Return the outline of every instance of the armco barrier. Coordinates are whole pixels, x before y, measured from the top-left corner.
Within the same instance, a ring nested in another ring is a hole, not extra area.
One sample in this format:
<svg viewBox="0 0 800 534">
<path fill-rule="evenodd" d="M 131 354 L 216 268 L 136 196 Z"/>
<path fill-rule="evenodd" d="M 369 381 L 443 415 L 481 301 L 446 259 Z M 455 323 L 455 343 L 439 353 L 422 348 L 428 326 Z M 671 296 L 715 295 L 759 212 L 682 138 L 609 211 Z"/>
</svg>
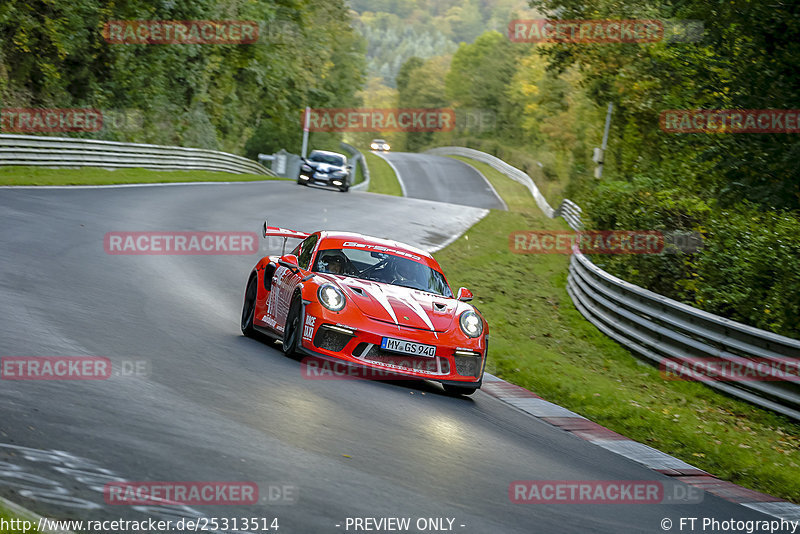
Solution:
<svg viewBox="0 0 800 534">
<path fill-rule="evenodd" d="M 142 168 L 156 170 L 195 170 L 216 171 L 240 174 L 257 174 L 275 176 L 272 172 L 259 163 L 243 157 L 223 152 L 201 149 L 147 144 L 125 143 L 90 139 L 0 134 L 0 165 L 64 167 Z"/>
<path fill-rule="evenodd" d="M 711 314 L 657 294 L 618 278 L 599 268 L 584 255 L 576 251 L 571 257 L 567 290 L 577 309 L 600 330 L 630 350 L 658 365 L 667 360 L 695 365 L 701 357 L 733 364 L 745 364 L 750 361 L 781 363 L 789 358 L 796 362 L 800 361 L 800 341 L 756 328 Z M 705 384 L 728 394 L 782 414 L 800 421 L 800 383 L 796 381 L 731 381 L 703 380 Z M 463 156 L 485 163 L 527 187 L 544 213 L 551 218 L 562 216 L 573 230 L 582 230 L 581 209 L 572 201 L 564 199 L 558 209 L 552 209 L 528 175 L 492 155 L 464 147 L 441 147 L 427 151 L 434 154 Z"/>
</svg>

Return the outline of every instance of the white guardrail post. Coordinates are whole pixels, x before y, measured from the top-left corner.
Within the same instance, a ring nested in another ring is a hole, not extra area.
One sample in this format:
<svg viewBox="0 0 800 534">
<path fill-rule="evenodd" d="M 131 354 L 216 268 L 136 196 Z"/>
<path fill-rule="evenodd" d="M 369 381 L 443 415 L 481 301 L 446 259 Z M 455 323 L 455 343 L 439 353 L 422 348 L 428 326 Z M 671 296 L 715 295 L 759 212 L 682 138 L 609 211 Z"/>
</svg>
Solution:
<svg viewBox="0 0 800 534">
<path fill-rule="evenodd" d="M 779 369 L 795 368 L 795 376 L 787 380 L 775 371 L 766 369 L 770 379 L 722 381 L 711 378 L 702 381 L 707 385 L 725 393 L 800 421 L 800 384 L 796 375 L 800 357 L 800 341 L 720 317 L 657 294 L 618 278 L 599 268 L 580 252 L 572 254 L 569 270 L 567 290 L 577 309 L 601 331 L 633 352 L 657 365 L 663 365 L 666 360 L 688 365 L 694 370 L 706 371 L 713 377 L 714 369 L 703 367 L 702 358 L 733 365 L 774 362 Z M 489 154 L 463 147 L 441 147 L 428 150 L 430 154 L 463 156 L 485 163 L 528 188 L 542 211 L 550 218 L 562 216 L 573 230 L 583 230 L 581 207 L 566 198 L 556 210 L 552 208 L 526 173 Z"/>
<path fill-rule="evenodd" d="M 274 176 L 274 173 L 259 163 L 244 157 L 218 151 L 170 146 L 130 143 L 88 139 L 0 134 L 0 165 L 38 166 L 71 168 L 78 167 L 126 168 L 134 167 L 155 170 L 193 170 L 216 171 L 240 174 L 256 174 Z"/>
</svg>

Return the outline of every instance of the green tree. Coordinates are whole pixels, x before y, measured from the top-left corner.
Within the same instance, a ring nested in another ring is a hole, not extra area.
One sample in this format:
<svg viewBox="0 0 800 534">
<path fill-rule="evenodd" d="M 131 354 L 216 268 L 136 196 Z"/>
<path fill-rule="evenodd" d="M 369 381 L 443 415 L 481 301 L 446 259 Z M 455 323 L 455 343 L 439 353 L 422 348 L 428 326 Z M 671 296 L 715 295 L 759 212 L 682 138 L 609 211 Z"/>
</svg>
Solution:
<svg viewBox="0 0 800 534">
<path fill-rule="evenodd" d="M 240 152 L 247 143 L 249 155 L 280 143 L 288 131 L 299 126 L 299 114 L 304 106 L 348 106 L 357 103 L 355 95 L 363 83 L 364 41 L 351 27 L 350 13 L 342 0 L 318 0 L 314 2 L 255 0 L 244 3 L 210 0 L 154 3 L 138 0 L 109 3 L 98 0 L 9 0 L 0 4 L 0 94 L 4 107 L 96 107 L 111 119 L 99 136 L 110 139 L 188 145 Z M 103 23 L 112 20 L 256 20 L 262 29 L 257 44 L 111 44 L 102 37 Z M 118 117 L 137 118 L 120 125 Z"/>
<path fill-rule="evenodd" d="M 490 31 L 481 35 L 471 44 L 461 44 L 453 58 L 451 67 L 446 76 L 446 95 L 455 107 L 475 109 L 493 113 L 496 117 L 496 131 L 486 132 L 496 136 L 513 136 L 519 133 L 518 122 L 519 111 L 507 98 L 508 89 L 517 71 L 517 63 L 521 60 L 523 48 L 509 41 L 507 37 L 495 31 Z"/>
<path fill-rule="evenodd" d="M 445 56 L 432 58 L 420 64 L 418 58 L 412 58 L 400 69 L 403 74 L 402 85 L 398 84 L 398 107 L 405 108 L 439 108 L 448 107 L 450 100 L 446 97 L 445 78 L 451 58 Z M 406 137 L 406 150 L 416 150 L 430 143 L 434 137 L 432 132 L 407 132 Z"/>
</svg>

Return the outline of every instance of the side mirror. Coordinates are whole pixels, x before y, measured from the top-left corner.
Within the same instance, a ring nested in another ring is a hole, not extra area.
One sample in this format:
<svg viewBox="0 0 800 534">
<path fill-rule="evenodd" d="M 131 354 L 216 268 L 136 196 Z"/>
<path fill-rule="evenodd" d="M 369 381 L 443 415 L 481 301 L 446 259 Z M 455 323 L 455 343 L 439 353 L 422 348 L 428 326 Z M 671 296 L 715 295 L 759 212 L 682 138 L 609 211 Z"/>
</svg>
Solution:
<svg viewBox="0 0 800 534">
<path fill-rule="evenodd" d="M 263 224 L 262 237 L 266 238 L 267 237 L 267 233 L 268 223 L 266 219 L 265 219 Z"/>
<path fill-rule="evenodd" d="M 299 269 L 299 264 L 298 259 L 295 255 L 291 254 L 287 254 L 280 257 L 279 262 L 278 260 L 279 265 L 286 267 L 295 272 Z"/>
<path fill-rule="evenodd" d="M 457 294 L 457 300 L 465 302 L 473 301 L 473 294 L 470 290 L 465 287 L 459 287 Z"/>
</svg>

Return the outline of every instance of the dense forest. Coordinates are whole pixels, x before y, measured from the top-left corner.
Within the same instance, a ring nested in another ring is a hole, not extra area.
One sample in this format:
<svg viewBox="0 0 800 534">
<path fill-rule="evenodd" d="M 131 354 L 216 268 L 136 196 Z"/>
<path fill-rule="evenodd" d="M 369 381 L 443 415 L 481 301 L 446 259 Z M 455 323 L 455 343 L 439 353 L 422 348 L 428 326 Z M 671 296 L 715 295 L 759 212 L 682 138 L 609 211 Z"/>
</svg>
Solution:
<svg viewBox="0 0 800 534">
<path fill-rule="evenodd" d="M 532 16 L 533 12 L 529 10 L 524 0 L 352 0 L 350 6 L 358 15 L 356 28 L 367 40 L 368 73 L 370 77 L 378 77 L 385 86 L 396 88 L 395 79 L 403 63 L 411 57 L 426 58 L 454 53 L 461 42 L 470 43 L 488 29 L 504 31 L 510 19 L 516 17 Z"/>
<path fill-rule="evenodd" d="M 355 93 L 362 86 L 364 69 L 364 41 L 352 28 L 351 12 L 342 0 L 255 0 L 244 2 L 208 0 L 149 2 L 142 0 L 103 1 L 99 0 L 4 0 L 0 5 L 0 97 L 3 108 L 94 108 L 103 112 L 103 130 L 89 135 L 106 139 L 181 145 L 226 150 L 255 156 L 259 152 L 272 152 L 286 146 L 299 148 L 298 124 L 303 106 L 333 107 L 356 104 Z M 104 23 L 116 20 L 234 20 L 255 21 L 260 29 L 257 41 L 252 44 L 113 44 L 103 38 Z"/>
<path fill-rule="evenodd" d="M 535 0 L 531 6 L 543 13 L 558 13 L 563 20 L 610 19 L 692 20 L 702 22 L 701 38 L 687 41 L 665 39 L 651 43 L 513 43 L 505 33 L 488 30 L 471 43 L 462 43 L 452 56 L 408 59 L 398 75 L 397 104 L 403 107 L 452 106 L 459 110 L 483 109 L 496 117 L 490 128 L 463 128 L 447 133 L 411 133 L 393 140 L 415 150 L 431 145 L 463 144 L 491 152 L 524 169 L 546 186 L 550 182 L 567 183 L 564 194 L 582 204 L 589 226 L 598 229 L 697 231 L 705 236 L 705 248 L 700 254 L 678 255 L 595 257 L 597 262 L 625 279 L 705 310 L 800 339 L 800 170 L 797 165 L 800 149 L 797 133 L 732 133 L 728 132 L 670 133 L 660 127 L 659 118 L 664 110 L 796 110 L 800 94 L 797 72 L 800 54 L 800 3 L 768 5 L 744 0 L 725 1 L 689 0 L 676 4 L 622 0 L 597 0 L 590 4 L 577 0 Z M 592 148 L 600 145 L 607 104 L 615 104 L 603 179 L 593 178 Z"/>
</svg>

